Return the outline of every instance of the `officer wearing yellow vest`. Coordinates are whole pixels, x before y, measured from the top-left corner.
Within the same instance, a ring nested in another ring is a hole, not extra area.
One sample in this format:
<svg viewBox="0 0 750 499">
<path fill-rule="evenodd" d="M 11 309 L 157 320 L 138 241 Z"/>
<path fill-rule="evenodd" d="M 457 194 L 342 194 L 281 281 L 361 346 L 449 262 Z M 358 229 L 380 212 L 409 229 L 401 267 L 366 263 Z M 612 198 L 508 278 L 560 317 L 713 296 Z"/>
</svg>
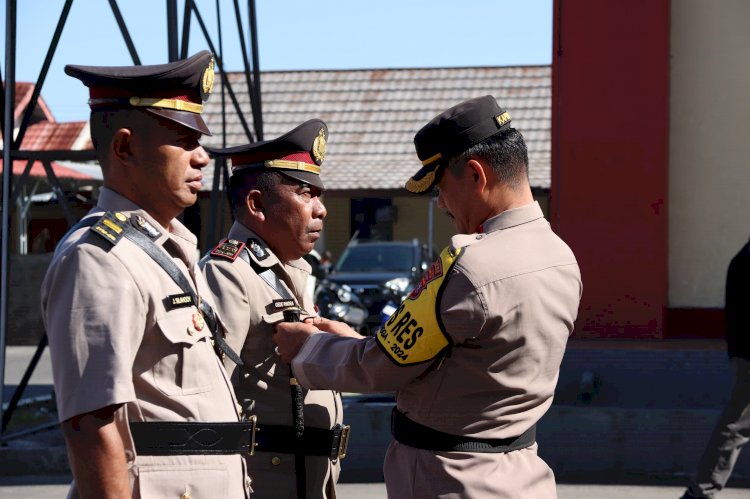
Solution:
<svg viewBox="0 0 750 499">
<path fill-rule="evenodd" d="M 415 288 L 374 337 L 363 338 L 343 324 L 318 318 L 302 324 L 278 324 L 274 337 L 283 359 L 290 362 L 300 383 L 305 387 L 357 392 L 397 391 L 392 423 L 394 440 L 387 451 L 384 470 L 388 497 L 451 497 L 535 499 L 557 497 L 553 472 L 538 456 L 534 427 L 551 404 L 564 350 L 576 318 L 582 288 L 579 269 L 572 251 L 551 229 L 538 204 L 533 200 L 528 180 L 527 151 L 521 132 L 511 127 L 511 116 L 489 95 L 460 103 L 435 117 L 416 134 L 414 142 L 423 166 L 405 185 L 413 193 L 437 191 L 438 205 L 453 221 L 458 231 Z"/>
</svg>

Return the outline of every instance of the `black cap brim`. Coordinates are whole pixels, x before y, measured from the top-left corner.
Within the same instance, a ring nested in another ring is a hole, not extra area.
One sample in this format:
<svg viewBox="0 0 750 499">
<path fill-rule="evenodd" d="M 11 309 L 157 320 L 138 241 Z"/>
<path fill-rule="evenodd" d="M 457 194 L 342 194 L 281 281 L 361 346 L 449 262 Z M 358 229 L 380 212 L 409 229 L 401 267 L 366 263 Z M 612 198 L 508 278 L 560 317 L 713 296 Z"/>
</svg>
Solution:
<svg viewBox="0 0 750 499">
<path fill-rule="evenodd" d="M 293 170 L 274 169 L 265 171 L 277 171 L 282 174 L 292 179 L 309 184 L 318 188 L 325 191 L 325 187 L 319 175 L 309 172 Z"/>
<path fill-rule="evenodd" d="M 180 124 L 210 137 L 212 134 L 200 114 L 184 111 L 180 111 L 168 109 L 156 108 L 149 107 L 143 109 L 151 113 Z"/>
</svg>

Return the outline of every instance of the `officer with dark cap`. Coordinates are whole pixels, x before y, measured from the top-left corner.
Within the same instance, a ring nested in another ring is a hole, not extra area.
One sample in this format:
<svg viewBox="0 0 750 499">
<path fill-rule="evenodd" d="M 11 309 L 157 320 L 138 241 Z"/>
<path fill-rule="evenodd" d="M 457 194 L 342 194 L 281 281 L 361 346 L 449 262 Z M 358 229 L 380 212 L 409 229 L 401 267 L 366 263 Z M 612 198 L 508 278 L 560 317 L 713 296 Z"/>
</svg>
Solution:
<svg viewBox="0 0 750 499">
<path fill-rule="evenodd" d="M 538 456 L 534 427 L 551 403 L 566 342 L 572 331 L 581 295 L 580 271 L 572 251 L 552 231 L 532 195 L 528 181 L 527 150 L 521 132 L 511 127 L 511 116 L 489 95 L 458 104 L 434 118 L 415 135 L 415 147 L 423 166 L 405 185 L 413 193 L 437 191 L 438 205 L 453 221 L 458 232 L 412 291 L 374 337 L 362 338 L 344 324 L 319 318 L 311 324 L 278 324 L 274 336 L 283 361 L 289 361 L 302 387 L 359 392 L 397 391 L 392 421 L 393 440 L 386 456 L 384 470 L 388 497 L 456 497 L 533 499 L 557 497 L 553 472 Z"/>
<path fill-rule="evenodd" d="M 253 478 L 254 498 L 334 498 L 340 467 L 339 460 L 345 455 L 349 427 L 342 427 L 342 405 L 339 393 L 329 390 L 302 390 L 287 366 L 275 352 L 272 339 L 273 325 L 281 321 L 305 320 L 316 315 L 311 295 L 304 293 L 312 268 L 302 257 L 311 251 L 319 238 L 327 211 L 321 200 L 325 188 L 319 176 L 326 152 L 327 128 L 322 120 L 312 119 L 275 139 L 221 150 L 209 150 L 214 155 L 231 159 L 232 171 L 228 192 L 235 220 L 227 236 L 202 261 L 209 286 L 217 298 L 217 306 L 228 327 L 228 343 L 241 354 L 244 366 L 230 371 L 237 397 L 245 408 L 257 415 L 260 422 L 254 455 L 248 457 L 248 467 Z"/>
<path fill-rule="evenodd" d="M 66 66 L 66 72 L 90 87 L 91 135 L 102 170 L 104 184 L 96 206 L 69 233 L 57 249 L 42 286 L 42 314 L 49 339 L 58 412 L 74 477 L 69 497 L 170 497 L 186 499 L 203 497 L 242 499 L 250 496 L 250 481 L 241 455 L 252 451 L 255 428 L 252 417 L 243 422 L 222 357 L 239 358 L 224 341 L 225 329 L 215 313 L 209 289 L 197 265 L 196 238 L 174 217 L 196 201 L 202 182 L 201 169 L 209 163 L 209 156 L 197 141 L 209 131 L 199 114 L 213 84 L 213 58 L 206 50 L 187 59 L 163 65 L 115 67 Z"/>
</svg>

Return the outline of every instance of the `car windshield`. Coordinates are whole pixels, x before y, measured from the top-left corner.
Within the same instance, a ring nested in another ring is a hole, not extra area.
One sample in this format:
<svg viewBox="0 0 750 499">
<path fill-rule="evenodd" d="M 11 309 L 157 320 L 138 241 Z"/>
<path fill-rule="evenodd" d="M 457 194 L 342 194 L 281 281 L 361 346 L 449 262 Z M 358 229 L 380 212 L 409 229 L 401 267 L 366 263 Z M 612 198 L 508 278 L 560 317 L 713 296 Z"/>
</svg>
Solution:
<svg viewBox="0 0 750 499">
<path fill-rule="evenodd" d="M 346 249 L 336 265 L 336 271 L 341 272 L 404 271 L 409 271 L 414 266 L 413 257 L 413 250 L 410 246 L 402 245 L 362 245 L 360 246 L 352 246 Z"/>
</svg>

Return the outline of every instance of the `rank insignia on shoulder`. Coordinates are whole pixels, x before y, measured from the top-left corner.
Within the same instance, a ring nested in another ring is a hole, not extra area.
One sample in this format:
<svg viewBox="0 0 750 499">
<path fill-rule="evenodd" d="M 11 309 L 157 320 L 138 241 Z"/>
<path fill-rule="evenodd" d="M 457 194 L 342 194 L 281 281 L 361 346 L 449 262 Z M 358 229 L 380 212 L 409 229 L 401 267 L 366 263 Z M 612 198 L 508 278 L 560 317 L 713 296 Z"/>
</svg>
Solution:
<svg viewBox="0 0 750 499">
<path fill-rule="evenodd" d="M 146 220 L 143 216 L 139 215 L 133 215 L 131 218 L 131 222 L 133 225 L 135 227 L 152 239 L 155 239 L 159 237 L 160 233 L 157 229 Z"/>
<path fill-rule="evenodd" d="M 254 238 L 250 238 L 247 242 L 248 248 L 259 261 L 266 259 L 269 255 L 269 253 L 265 246 L 258 240 Z"/>
<path fill-rule="evenodd" d="M 127 219 L 122 213 L 116 212 L 107 212 L 89 229 L 98 234 L 113 245 L 117 244 L 124 234 L 125 226 Z"/>
<path fill-rule="evenodd" d="M 210 253 L 211 256 L 225 258 L 234 262 L 245 246 L 245 243 L 232 239 L 223 239 Z"/>
</svg>

